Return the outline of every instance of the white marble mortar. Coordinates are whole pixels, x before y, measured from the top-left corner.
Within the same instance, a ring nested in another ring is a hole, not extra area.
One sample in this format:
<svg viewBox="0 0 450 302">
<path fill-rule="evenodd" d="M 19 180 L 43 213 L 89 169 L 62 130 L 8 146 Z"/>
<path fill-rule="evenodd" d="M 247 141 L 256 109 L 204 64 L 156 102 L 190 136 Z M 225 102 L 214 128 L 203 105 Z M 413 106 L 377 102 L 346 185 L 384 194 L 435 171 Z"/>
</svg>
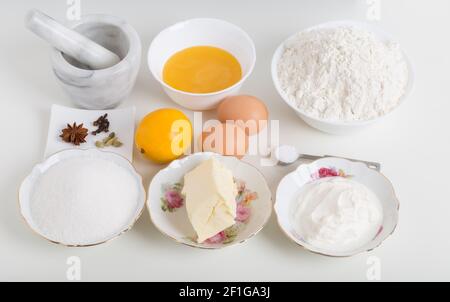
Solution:
<svg viewBox="0 0 450 302">
<path fill-rule="evenodd" d="M 121 59 L 119 63 L 109 68 L 97 70 L 91 70 L 77 61 L 65 55 L 57 49 L 53 49 L 52 54 L 52 63 L 54 72 L 59 81 L 74 103 L 78 106 L 87 109 L 95 109 L 100 110 L 113 108 L 117 106 L 128 97 L 134 86 L 141 62 L 142 48 L 140 39 L 135 29 L 123 20 L 117 17 L 105 15 L 85 15 L 81 20 L 69 25 L 72 28 L 106 48 L 117 54 Z"/>
</svg>

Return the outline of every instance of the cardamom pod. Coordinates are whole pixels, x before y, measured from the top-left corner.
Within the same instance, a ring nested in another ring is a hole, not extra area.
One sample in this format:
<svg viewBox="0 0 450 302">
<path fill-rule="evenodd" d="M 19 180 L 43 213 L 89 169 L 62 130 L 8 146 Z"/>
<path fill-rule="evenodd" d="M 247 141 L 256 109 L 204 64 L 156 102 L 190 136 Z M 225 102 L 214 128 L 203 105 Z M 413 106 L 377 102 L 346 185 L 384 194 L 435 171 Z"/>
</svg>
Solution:
<svg viewBox="0 0 450 302">
<path fill-rule="evenodd" d="M 112 146 L 118 148 L 124 145 L 123 144 L 123 143 L 119 141 L 118 137 L 116 136 L 115 132 L 111 132 L 106 138 L 101 141 L 97 141 L 95 144 L 97 148 L 103 148 Z"/>
<path fill-rule="evenodd" d="M 117 140 L 118 141 L 114 142 L 113 146 L 117 148 L 119 148 L 123 146 L 123 143 Z"/>
<path fill-rule="evenodd" d="M 114 137 L 110 139 L 105 143 L 105 146 L 111 146 L 115 143 L 114 142 L 118 140 L 118 138 L 116 137 Z"/>
</svg>

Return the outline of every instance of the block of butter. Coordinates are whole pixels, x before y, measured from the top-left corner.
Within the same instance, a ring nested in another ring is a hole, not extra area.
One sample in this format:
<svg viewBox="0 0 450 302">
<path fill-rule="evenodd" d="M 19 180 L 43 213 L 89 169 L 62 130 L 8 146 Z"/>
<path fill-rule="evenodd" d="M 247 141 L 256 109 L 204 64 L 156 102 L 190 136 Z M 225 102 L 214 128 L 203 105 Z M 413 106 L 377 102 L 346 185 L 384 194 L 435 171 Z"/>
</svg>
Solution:
<svg viewBox="0 0 450 302">
<path fill-rule="evenodd" d="M 184 186 L 182 192 L 185 196 L 188 217 L 192 225 L 198 236 L 197 243 L 201 243 L 217 234 L 235 224 L 236 212 L 236 204 L 237 188 L 233 178 L 232 172 L 216 159 L 211 158 L 186 174 L 184 178 Z"/>
</svg>

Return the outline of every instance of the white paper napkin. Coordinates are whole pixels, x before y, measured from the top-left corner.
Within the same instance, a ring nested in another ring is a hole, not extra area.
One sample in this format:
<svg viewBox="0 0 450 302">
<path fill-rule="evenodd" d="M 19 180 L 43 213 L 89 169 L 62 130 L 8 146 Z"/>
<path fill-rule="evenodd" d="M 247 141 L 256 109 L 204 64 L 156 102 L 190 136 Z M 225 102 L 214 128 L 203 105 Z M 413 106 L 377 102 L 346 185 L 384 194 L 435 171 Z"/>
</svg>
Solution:
<svg viewBox="0 0 450 302">
<path fill-rule="evenodd" d="M 53 105 L 51 109 L 51 115 L 46 148 L 45 153 L 45 159 L 53 154 L 63 150 L 76 148 L 83 149 L 96 148 L 95 142 L 103 139 L 108 136 L 111 132 L 115 132 L 119 139 L 124 144 L 119 148 L 111 147 L 107 147 L 101 150 L 117 153 L 132 162 L 133 156 L 134 137 L 135 127 L 135 107 L 131 107 L 122 109 L 93 111 L 95 110 L 85 110 L 70 108 L 58 105 Z M 62 130 L 67 127 L 67 124 L 73 124 L 75 121 L 78 125 L 82 123 L 89 130 L 89 134 L 86 139 L 87 142 L 78 146 L 66 143 L 60 137 Z M 95 136 L 90 133 L 98 128 L 92 125 L 98 118 L 107 113 L 110 122 L 109 133 L 100 133 Z"/>
</svg>

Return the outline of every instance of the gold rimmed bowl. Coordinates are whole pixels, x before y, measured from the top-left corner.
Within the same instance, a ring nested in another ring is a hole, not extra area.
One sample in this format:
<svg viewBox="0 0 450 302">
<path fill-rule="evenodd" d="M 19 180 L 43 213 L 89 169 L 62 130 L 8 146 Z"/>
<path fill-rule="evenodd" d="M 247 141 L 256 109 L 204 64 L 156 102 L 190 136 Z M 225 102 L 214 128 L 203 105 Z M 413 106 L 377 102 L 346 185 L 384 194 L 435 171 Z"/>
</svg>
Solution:
<svg viewBox="0 0 450 302">
<path fill-rule="evenodd" d="M 197 248 L 208 249 L 218 249 L 243 243 L 258 233 L 267 224 L 272 212 L 272 205 L 271 192 L 262 174 L 253 166 L 234 157 L 228 157 L 212 153 L 197 153 L 173 162 L 166 168 L 160 171 L 153 179 L 149 188 L 147 206 L 153 223 L 158 230 L 165 235 L 182 244 Z M 183 195 L 181 194 L 184 175 L 202 163 L 213 157 L 223 164 L 232 172 L 238 187 L 238 195 L 236 199 L 238 210 L 237 220 L 235 225 L 202 243 L 198 243 L 196 234 L 188 218 Z"/>
<path fill-rule="evenodd" d="M 59 152 L 51 156 L 43 162 L 35 166 L 31 172 L 22 183 L 19 192 L 19 204 L 21 215 L 30 228 L 37 234 L 51 242 L 69 247 L 87 247 L 102 244 L 118 237 L 127 231 L 131 229 L 142 213 L 145 206 L 146 193 L 142 184 L 142 178 L 135 170 L 132 164 L 128 160 L 121 156 L 111 152 L 106 152 L 95 149 L 82 150 L 78 149 L 72 149 Z M 106 234 L 101 238 L 87 239 L 82 242 L 63 241 L 58 238 L 53 238 L 36 223 L 31 208 L 32 196 L 34 189 L 41 178 L 47 171 L 56 165 L 67 160 L 76 158 L 91 158 L 109 161 L 117 165 L 130 173 L 134 179 L 138 190 L 138 194 L 133 206 L 134 210 L 130 216 L 124 219 L 125 223 L 119 227 L 114 226 L 107 230 Z"/>
<path fill-rule="evenodd" d="M 399 202 L 397 198 L 392 184 L 384 175 L 362 163 L 339 158 L 330 158 L 332 157 L 318 160 L 311 163 L 301 165 L 293 172 L 284 177 L 281 181 L 277 189 L 275 206 L 274 206 L 280 228 L 287 237 L 305 249 L 318 254 L 334 257 L 347 257 L 372 250 L 376 248 L 394 232 L 398 223 L 399 215 Z M 292 223 L 292 214 L 293 204 L 297 202 L 300 192 L 304 186 L 327 177 L 344 177 L 349 178 L 366 186 L 379 198 L 383 212 L 383 218 L 378 228 L 378 232 L 374 238 L 368 242 L 352 250 L 340 251 L 325 250 L 317 247 L 311 244 L 303 238 L 302 234 L 296 232 Z"/>
</svg>

